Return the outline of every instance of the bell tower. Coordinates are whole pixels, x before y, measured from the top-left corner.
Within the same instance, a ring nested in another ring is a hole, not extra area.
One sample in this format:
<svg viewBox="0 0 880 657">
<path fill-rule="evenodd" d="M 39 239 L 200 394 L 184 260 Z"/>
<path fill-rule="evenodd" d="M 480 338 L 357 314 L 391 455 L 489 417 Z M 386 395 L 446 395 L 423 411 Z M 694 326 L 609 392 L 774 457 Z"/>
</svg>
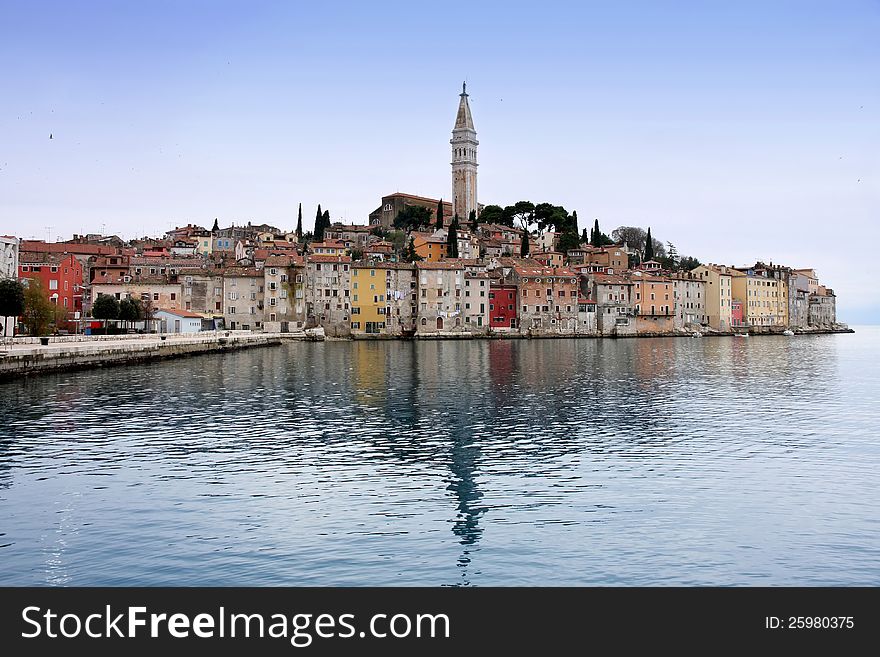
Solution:
<svg viewBox="0 0 880 657">
<path fill-rule="evenodd" d="M 458 111 L 450 142 L 452 147 L 453 212 L 459 216 L 461 222 L 466 222 L 471 210 L 478 211 L 477 200 L 477 147 L 479 143 L 477 139 L 466 91 L 466 83 L 463 84 Z"/>
</svg>

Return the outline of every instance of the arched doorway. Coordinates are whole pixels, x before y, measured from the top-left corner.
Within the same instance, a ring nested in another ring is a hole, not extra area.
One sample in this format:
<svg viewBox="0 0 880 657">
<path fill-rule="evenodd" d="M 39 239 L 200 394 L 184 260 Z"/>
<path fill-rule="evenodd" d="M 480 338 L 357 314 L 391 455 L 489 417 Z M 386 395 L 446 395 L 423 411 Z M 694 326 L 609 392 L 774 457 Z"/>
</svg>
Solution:
<svg viewBox="0 0 880 657">
<path fill-rule="evenodd" d="M 439 330 L 443 330 L 443 319 L 442 317 L 438 317 L 437 320 L 437 329 Z"/>
</svg>

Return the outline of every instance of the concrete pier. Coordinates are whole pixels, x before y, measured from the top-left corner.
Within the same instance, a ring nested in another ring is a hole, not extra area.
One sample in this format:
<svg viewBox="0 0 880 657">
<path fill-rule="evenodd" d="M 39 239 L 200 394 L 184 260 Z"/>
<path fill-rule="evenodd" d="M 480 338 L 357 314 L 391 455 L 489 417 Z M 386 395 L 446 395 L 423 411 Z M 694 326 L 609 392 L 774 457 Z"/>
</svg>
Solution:
<svg viewBox="0 0 880 657">
<path fill-rule="evenodd" d="M 0 344 L 0 380 L 9 380 L 30 374 L 135 363 L 209 353 L 218 353 L 245 348 L 278 345 L 282 343 L 279 334 L 266 334 L 230 331 L 185 334 L 101 336 L 97 339 L 86 337 L 70 337 L 50 338 L 47 345 L 41 344 L 38 338 L 11 341 L 7 344 Z"/>
</svg>

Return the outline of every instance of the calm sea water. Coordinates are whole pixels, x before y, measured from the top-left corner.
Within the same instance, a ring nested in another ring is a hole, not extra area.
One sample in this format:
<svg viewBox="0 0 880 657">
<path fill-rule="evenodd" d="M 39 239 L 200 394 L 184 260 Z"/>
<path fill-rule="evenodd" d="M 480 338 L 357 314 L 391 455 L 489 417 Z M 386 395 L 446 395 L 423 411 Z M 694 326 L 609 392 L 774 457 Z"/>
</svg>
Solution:
<svg viewBox="0 0 880 657">
<path fill-rule="evenodd" d="M 146 365 L 45 376 L 0 385 L 0 585 L 880 585 L 880 328 L 865 327 L 850 335 L 785 338 L 304 343 Z"/>
</svg>

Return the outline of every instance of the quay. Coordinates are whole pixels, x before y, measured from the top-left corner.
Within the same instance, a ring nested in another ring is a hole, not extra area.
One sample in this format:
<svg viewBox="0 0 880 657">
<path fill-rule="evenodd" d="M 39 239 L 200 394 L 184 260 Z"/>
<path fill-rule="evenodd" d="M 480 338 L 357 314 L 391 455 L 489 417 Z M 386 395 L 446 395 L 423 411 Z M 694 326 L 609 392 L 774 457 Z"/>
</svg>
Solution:
<svg viewBox="0 0 880 657">
<path fill-rule="evenodd" d="M 60 336 L 47 338 L 16 338 L 0 344 L 0 381 L 32 374 L 146 362 L 209 353 L 219 353 L 246 348 L 280 345 L 283 339 L 279 334 L 263 333 L 252 333 L 248 331 L 217 331 L 188 334 L 165 334 L 86 336 Z M 284 336 L 288 339 L 312 339 L 304 334 Z"/>
</svg>

